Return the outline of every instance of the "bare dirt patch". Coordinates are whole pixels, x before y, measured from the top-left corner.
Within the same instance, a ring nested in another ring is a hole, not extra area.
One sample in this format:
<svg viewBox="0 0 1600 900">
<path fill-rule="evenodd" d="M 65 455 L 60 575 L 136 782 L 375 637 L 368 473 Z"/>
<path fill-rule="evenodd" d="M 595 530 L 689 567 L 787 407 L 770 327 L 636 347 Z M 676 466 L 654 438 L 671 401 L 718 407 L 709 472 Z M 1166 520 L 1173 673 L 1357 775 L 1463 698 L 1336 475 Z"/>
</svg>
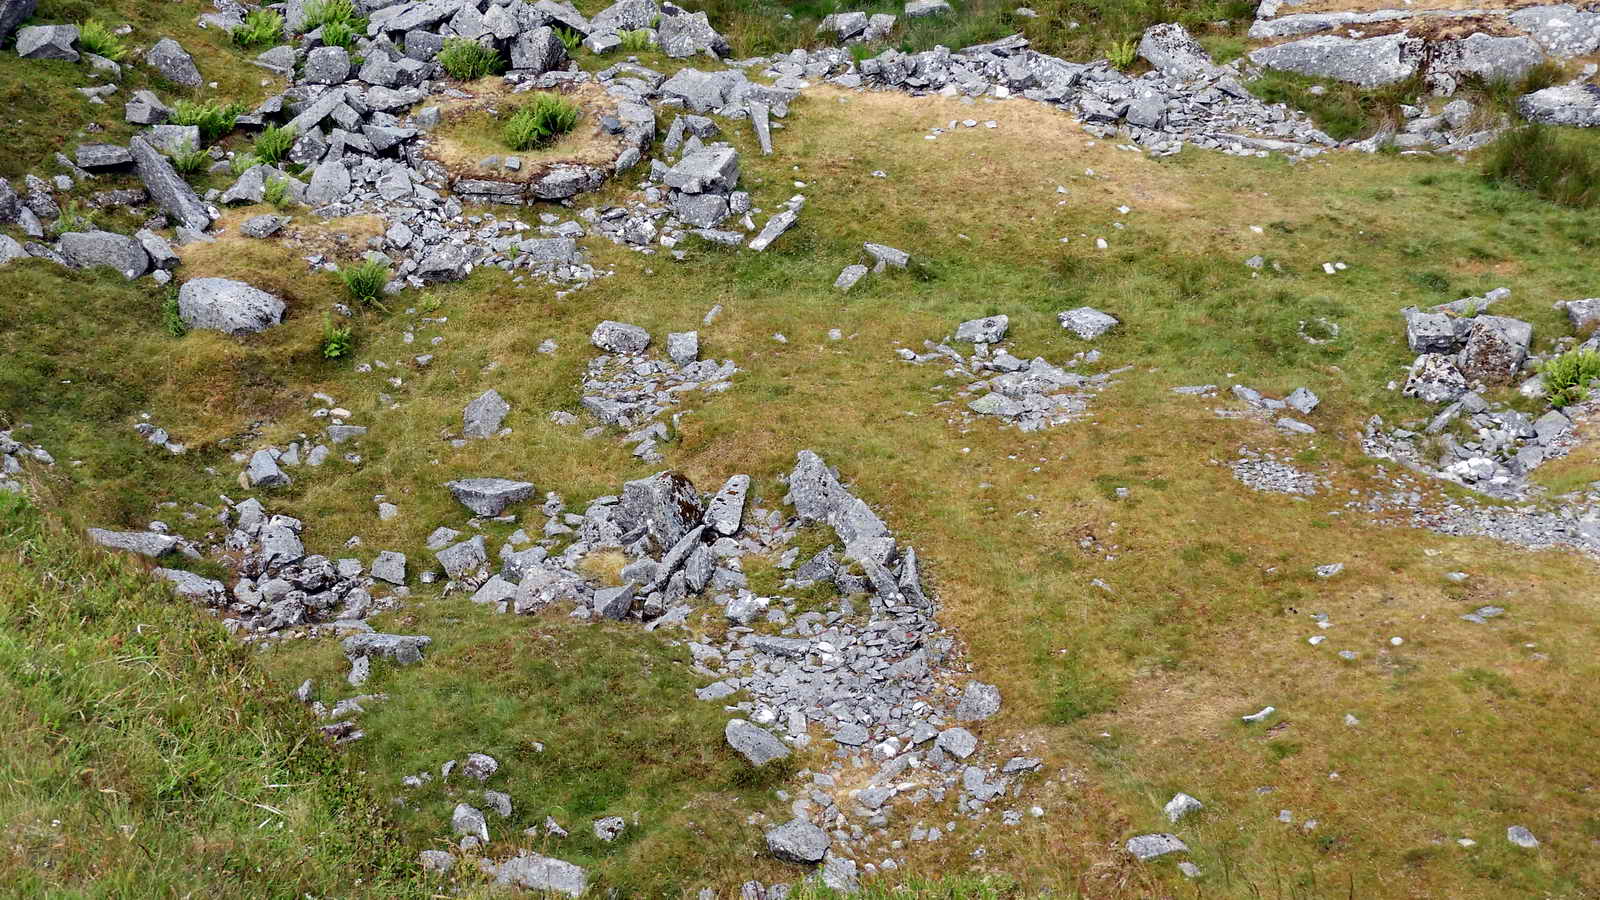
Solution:
<svg viewBox="0 0 1600 900">
<path fill-rule="evenodd" d="M 607 134 L 600 126 L 601 118 L 617 113 L 617 101 L 596 84 L 583 84 L 553 91 L 577 104 L 581 113 L 575 129 L 547 147 L 520 151 L 508 148 L 501 130 L 514 112 L 532 99 L 533 92 L 514 93 L 502 84 L 478 88 L 471 99 L 454 100 L 441 104 L 441 124 L 428 139 L 427 156 L 445 166 L 453 176 L 519 183 L 532 182 L 557 164 L 606 166 L 613 162 L 626 146 L 622 135 Z M 493 156 L 502 160 L 514 156 L 521 160 L 521 168 L 515 171 L 481 165 L 482 161 Z"/>
</svg>

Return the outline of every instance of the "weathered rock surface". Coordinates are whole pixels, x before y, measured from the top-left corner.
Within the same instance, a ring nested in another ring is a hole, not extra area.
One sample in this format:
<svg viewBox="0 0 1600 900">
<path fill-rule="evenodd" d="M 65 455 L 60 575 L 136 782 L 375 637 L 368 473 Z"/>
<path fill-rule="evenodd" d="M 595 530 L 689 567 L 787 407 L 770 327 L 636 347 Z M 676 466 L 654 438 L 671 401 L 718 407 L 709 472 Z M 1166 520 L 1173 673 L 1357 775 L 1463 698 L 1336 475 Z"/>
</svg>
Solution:
<svg viewBox="0 0 1600 900">
<path fill-rule="evenodd" d="M 507 506 L 527 500 L 532 496 L 535 489 L 532 483 L 501 478 L 487 477 L 454 480 L 445 485 L 458 502 L 478 516 L 492 517 L 501 515 Z"/>
<path fill-rule="evenodd" d="M 831 838 L 820 828 L 802 819 L 796 819 L 766 831 L 765 837 L 770 852 L 779 859 L 789 862 L 805 864 L 821 862 L 831 845 Z"/>
<path fill-rule="evenodd" d="M 780 740 L 769 732 L 743 719 L 731 719 L 725 727 L 725 738 L 728 744 L 753 765 L 759 766 L 776 759 L 781 759 L 789 756 L 789 750 Z"/>
<path fill-rule="evenodd" d="M 222 331 L 236 336 L 259 333 L 281 322 L 286 307 L 281 298 L 239 281 L 222 278 L 196 278 L 184 283 L 179 292 L 178 303 L 180 317 L 189 327 Z"/>
</svg>

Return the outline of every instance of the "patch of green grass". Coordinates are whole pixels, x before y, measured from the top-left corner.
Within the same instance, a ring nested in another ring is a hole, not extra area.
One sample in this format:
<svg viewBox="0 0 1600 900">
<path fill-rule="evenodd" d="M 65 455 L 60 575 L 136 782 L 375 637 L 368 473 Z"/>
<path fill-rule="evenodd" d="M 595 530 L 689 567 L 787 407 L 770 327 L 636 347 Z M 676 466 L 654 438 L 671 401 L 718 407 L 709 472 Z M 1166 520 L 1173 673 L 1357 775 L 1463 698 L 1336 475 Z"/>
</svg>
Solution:
<svg viewBox="0 0 1600 900">
<path fill-rule="evenodd" d="M 556 94 L 540 91 L 515 111 L 505 123 L 503 134 L 506 145 L 514 150 L 522 151 L 546 146 L 561 136 L 572 131 L 578 121 L 579 111 L 576 104 Z"/>
<path fill-rule="evenodd" d="M 330 313 L 325 312 L 323 332 L 319 345 L 323 358 L 331 360 L 345 358 L 354 350 L 353 326 L 348 325 L 341 327 L 334 324 Z"/>
<path fill-rule="evenodd" d="M 1111 43 L 1105 50 L 1105 57 L 1119 70 L 1125 70 L 1131 67 L 1138 60 L 1137 49 L 1137 42 L 1131 39 Z"/>
<path fill-rule="evenodd" d="M 1592 135 L 1535 124 L 1507 131 L 1485 150 L 1484 176 L 1493 184 L 1514 186 L 1532 192 L 1549 201 L 1578 209 L 1590 209 L 1600 205 L 1600 140 Z"/>
<path fill-rule="evenodd" d="M 1060 656 L 1059 661 L 1051 661 L 1049 683 L 1050 697 L 1046 720 L 1053 724 L 1069 724 L 1083 718 L 1111 710 L 1115 707 L 1118 695 L 1118 688 L 1104 676 L 1103 672 L 1097 671 L 1084 662 L 1079 652 L 1075 651 Z"/>
<path fill-rule="evenodd" d="M 365 260 L 359 263 L 343 266 L 338 271 L 338 277 L 350 299 L 362 304 L 382 307 L 380 299 L 383 295 L 384 288 L 390 279 L 390 269 L 388 265 L 378 260 Z"/>
<path fill-rule="evenodd" d="M 286 178 L 270 178 L 264 186 L 264 201 L 269 204 L 281 210 L 293 203 L 289 193 L 289 184 Z"/>
<path fill-rule="evenodd" d="M 79 27 L 78 45 L 83 51 L 101 56 L 114 61 L 120 61 L 126 56 L 127 48 L 123 40 L 101 21 L 92 18 L 84 21 Z"/>
<path fill-rule="evenodd" d="M 1268 69 L 1259 78 L 1247 83 L 1246 88 L 1263 101 L 1270 103 L 1285 103 L 1308 114 L 1319 129 L 1335 140 L 1348 140 L 1368 136 L 1399 121 L 1399 105 L 1414 101 L 1425 90 L 1419 78 L 1414 78 L 1377 88 L 1363 88 L 1357 85 Z"/>
<path fill-rule="evenodd" d="M 295 130 L 291 125 L 269 126 L 262 130 L 253 143 L 253 152 L 263 163 L 275 165 L 282 161 L 292 147 L 296 138 Z"/>
<path fill-rule="evenodd" d="M 180 314 L 178 299 L 178 286 L 174 283 L 170 283 L 162 301 L 161 309 L 162 325 L 167 332 L 174 337 L 181 338 L 188 333 L 188 326 Z"/>
<path fill-rule="evenodd" d="M 1567 76 L 1563 66 L 1552 60 L 1546 60 L 1532 67 L 1519 78 L 1487 80 L 1479 78 L 1469 78 L 1467 85 L 1468 89 L 1479 95 L 1486 104 L 1496 111 L 1515 118 L 1518 114 L 1515 103 L 1523 95 L 1543 89 L 1565 81 Z"/>
<path fill-rule="evenodd" d="M 620 42 L 620 49 L 625 52 L 632 53 L 646 52 L 652 48 L 652 34 L 649 29 L 622 29 L 617 32 Z"/>
<path fill-rule="evenodd" d="M 1001 875 L 973 874 L 956 874 L 933 877 L 914 876 L 894 885 L 872 880 L 864 881 L 859 892 L 845 893 L 824 886 L 813 880 L 807 880 L 799 884 L 789 896 L 794 900 L 843 900 L 848 897 L 854 900 L 1002 900 L 1023 896 L 1013 878 Z"/>
<path fill-rule="evenodd" d="M 227 135 L 234 129 L 238 116 L 246 112 L 245 106 L 236 103 L 217 101 L 200 102 L 184 99 L 173 105 L 172 124 L 199 127 L 203 143 L 212 143 Z"/>
<path fill-rule="evenodd" d="M 1579 349 L 1562 354 L 1550 360 L 1541 367 L 1540 371 L 1545 383 L 1546 398 L 1553 407 L 1563 407 L 1580 402 L 1587 397 L 1594 382 L 1600 378 L 1600 354 L 1592 350 Z"/>
<path fill-rule="evenodd" d="M 499 52 L 463 38 L 453 37 L 446 40 L 436 59 L 451 77 L 463 81 L 470 81 L 503 72 L 505 68 L 505 60 Z"/>
<path fill-rule="evenodd" d="M 229 162 L 230 169 L 234 175 L 238 176 L 255 167 L 264 163 L 262 159 L 253 153 L 247 152 L 241 152 L 235 154 Z"/>
<path fill-rule="evenodd" d="M 12 851 L 0 856 L 0 877 L 17 896 L 207 896 L 229 898 L 276 896 L 427 896 L 427 886 L 414 874 L 413 853 L 396 842 L 382 803 L 359 788 L 339 755 L 311 736 L 311 719 L 254 665 L 252 652 L 228 635 L 215 619 L 174 597 L 136 564 L 90 549 L 16 495 L 0 493 L 0 751 L 8 787 L 0 801 Z"/>
<path fill-rule="evenodd" d="M 229 33 L 233 43 L 240 47 L 249 49 L 274 46 L 283 42 L 285 38 L 285 20 L 279 12 L 268 9 L 256 9 L 247 14 L 242 25 L 236 27 Z"/>
<path fill-rule="evenodd" d="M 302 32 L 312 31 L 320 27 L 325 28 L 330 24 L 347 26 L 353 29 L 363 29 L 366 25 L 353 0 L 310 0 L 304 6 L 304 18 L 301 28 Z"/>
<path fill-rule="evenodd" d="M 183 141 L 174 149 L 167 154 L 175 170 L 182 175 L 188 176 L 197 174 L 204 170 L 212 159 L 208 151 L 195 147 L 188 141 Z"/>
<path fill-rule="evenodd" d="M 569 56 L 575 56 L 582 47 L 583 35 L 569 27 L 557 25 L 553 27 L 553 31 Z"/>
<path fill-rule="evenodd" d="M 96 230 L 98 226 L 93 211 L 81 207 L 77 201 L 70 200 L 61 205 L 59 217 L 49 225 L 48 232 L 53 238 L 69 232 L 84 232 Z"/>
<path fill-rule="evenodd" d="M 321 40 L 324 45 L 341 47 L 350 50 L 354 49 L 358 29 L 348 21 L 338 20 L 328 22 L 321 26 Z"/>
</svg>

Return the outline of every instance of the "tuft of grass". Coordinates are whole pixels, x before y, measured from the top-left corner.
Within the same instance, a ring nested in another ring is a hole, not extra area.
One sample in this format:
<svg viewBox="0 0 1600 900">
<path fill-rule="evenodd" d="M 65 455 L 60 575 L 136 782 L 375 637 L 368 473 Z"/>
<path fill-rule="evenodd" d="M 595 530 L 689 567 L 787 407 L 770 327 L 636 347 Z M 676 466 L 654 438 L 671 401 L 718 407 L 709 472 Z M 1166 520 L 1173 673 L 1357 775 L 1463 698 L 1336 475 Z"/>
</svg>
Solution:
<svg viewBox="0 0 1600 900">
<path fill-rule="evenodd" d="M 230 133 L 235 126 L 238 117 L 247 110 L 242 104 L 216 101 L 202 102 L 180 99 L 173 107 L 172 124 L 197 126 L 200 130 L 203 143 L 212 143 Z"/>
<path fill-rule="evenodd" d="M 556 36 L 560 40 L 569 56 L 576 55 L 582 46 L 583 36 L 573 29 L 563 26 L 558 26 L 553 29 Z"/>
<path fill-rule="evenodd" d="M 281 210 L 287 208 L 292 202 L 289 193 L 289 182 L 283 178 L 272 178 L 266 184 L 264 190 L 264 201 Z"/>
<path fill-rule="evenodd" d="M 353 28 L 365 28 L 365 22 L 352 0 L 312 0 L 304 6 L 304 20 L 301 27 L 301 32 L 307 32 L 333 24 L 341 24 Z"/>
<path fill-rule="evenodd" d="M 253 145 L 253 153 L 261 162 L 275 165 L 285 158 L 296 138 L 295 129 L 289 125 L 267 127 L 257 137 Z"/>
<path fill-rule="evenodd" d="M 1131 39 L 1114 42 L 1108 46 L 1105 52 L 1107 58 L 1118 70 L 1125 70 L 1131 67 L 1137 59 L 1137 43 Z"/>
<path fill-rule="evenodd" d="M 1579 402 L 1586 398 L 1593 383 L 1600 378 L 1600 354 L 1593 350 L 1577 349 L 1560 355 L 1544 364 L 1540 371 L 1544 378 L 1546 397 L 1553 407 L 1563 407 Z"/>
<path fill-rule="evenodd" d="M 1284 103 L 1309 115 L 1318 128 L 1335 140 L 1349 140 L 1369 136 L 1400 120 L 1399 106 L 1412 101 L 1422 94 L 1424 86 L 1418 78 L 1407 79 L 1398 83 L 1370 89 L 1346 83 L 1269 69 L 1245 87 L 1266 103 Z"/>
<path fill-rule="evenodd" d="M 1544 125 L 1532 124 L 1505 132 L 1487 149 L 1484 175 L 1492 184 L 1511 185 L 1534 193 L 1554 203 L 1580 209 L 1588 209 L 1600 205 L 1600 143 L 1591 135 L 1567 134 Z"/>
<path fill-rule="evenodd" d="M 178 301 L 178 287 L 175 281 L 168 285 L 163 299 L 161 308 L 162 324 L 164 329 L 174 337 L 180 338 L 186 335 L 189 329 L 187 324 L 180 315 Z"/>
<path fill-rule="evenodd" d="M 627 52 L 634 53 L 648 51 L 653 47 L 651 30 L 641 28 L 632 30 L 622 29 L 617 32 L 620 42 L 620 49 Z"/>
<path fill-rule="evenodd" d="M 464 38 L 453 37 L 446 40 L 444 46 L 437 57 L 439 63 L 451 77 L 464 81 L 471 81 L 504 71 L 505 61 L 499 52 Z"/>
<path fill-rule="evenodd" d="M 1565 69 L 1559 64 L 1549 59 L 1534 66 L 1518 78 L 1487 80 L 1480 78 L 1470 78 L 1467 86 L 1481 95 L 1487 106 L 1510 116 L 1517 116 L 1516 103 L 1521 96 L 1558 84 L 1566 79 Z"/>
<path fill-rule="evenodd" d="M 322 25 L 321 40 L 324 45 L 341 47 L 353 51 L 357 32 L 355 27 L 348 21 L 333 21 Z"/>
<path fill-rule="evenodd" d="M 390 278 L 390 269 L 388 265 L 378 260 L 365 260 L 359 263 L 342 267 L 338 271 L 338 277 L 350 298 L 358 302 L 383 308 L 383 304 L 379 301 Z"/>
<path fill-rule="evenodd" d="M 259 9 L 248 13 L 243 24 L 234 28 L 230 33 L 233 43 L 242 48 L 252 48 L 276 45 L 283 42 L 285 35 L 285 20 L 279 12 L 268 9 Z"/>
<path fill-rule="evenodd" d="M 241 152 L 234 155 L 230 162 L 230 169 L 235 176 L 241 175 L 255 166 L 263 164 L 263 160 L 253 153 Z"/>
<path fill-rule="evenodd" d="M 190 141 L 184 141 L 168 154 L 170 160 L 175 170 L 185 176 L 197 174 L 205 168 L 211 159 L 208 152 L 194 146 Z"/>
<path fill-rule="evenodd" d="M 345 358 L 352 352 L 354 347 L 353 326 L 347 325 L 343 327 L 336 326 L 333 322 L 330 313 L 325 312 L 323 332 L 319 344 L 322 357 L 329 360 Z"/>
<path fill-rule="evenodd" d="M 127 49 L 122 39 L 103 23 L 96 19 L 91 18 L 84 21 L 79 27 L 78 44 L 84 51 L 98 55 L 114 61 L 121 61 L 126 55 Z"/>
<path fill-rule="evenodd" d="M 66 233 L 93 231 L 98 227 L 92 212 L 84 209 L 75 201 L 68 201 L 61 207 L 60 216 L 49 226 L 48 231 L 51 236 L 57 238 Z"/>
<path fill-rule="evenodd" d="M 579 111 L 574 103 L 558 95 L 546 92 L 535 93 L 529 102 L 516 110 L 507 122 L 503 131 L 505 142 L 513 150 L 527 150 L 547 145 L 563 135 L 572 131 L 578 121 Z"/>
<path fill-rule="evenodd" d="M 865 881 L 857 892 L 845 892 L 827 887 L 814 880 L 808 879 L 800 883 L 790 895 L 791 900 L 843 900 L 848 897 L 854 900 L 1002 900 L 1022 896 L 1015 881 L 1004 875 L 972 874 L 948 874 L 932 878 L 924 877 L 912 877 L 900 884 L 890 885 L 873 881 Z"/>
</svg>

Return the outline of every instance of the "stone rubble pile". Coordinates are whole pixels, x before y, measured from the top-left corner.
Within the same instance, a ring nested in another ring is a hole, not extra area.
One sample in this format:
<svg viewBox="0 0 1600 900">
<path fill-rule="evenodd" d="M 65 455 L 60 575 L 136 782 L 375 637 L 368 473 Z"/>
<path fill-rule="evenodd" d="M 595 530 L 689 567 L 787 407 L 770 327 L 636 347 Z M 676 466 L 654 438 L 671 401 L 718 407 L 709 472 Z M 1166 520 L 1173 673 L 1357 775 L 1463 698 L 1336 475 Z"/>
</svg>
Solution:
<svg viewBox="0 0 1600 900">
<path fill-rule="evenodd" d="M 1330 488 L 1327 479 L 1299 469 L 1269 452 L 1264 453 L 1241 447 L 1239 458 L 1229 464 L 1234 477 L 1242 483 L 1256 491 L 1303 496 L 1312 496 Z"/>
<path fill-rule="evenodd" d="M 1011 355 L 1002 343 L 1009 328 L 1008 317 L 1002 315 L 961 323 L 954 339 L 974 343 L 973 353 L 965 358 L 946 343 L 924 342 L 925 353 L 919 354 L 905 347 L 896 352 L 903 360 L 917 365 L 941 361 L 949 365 L 944 374 L 967 382 L 957 393 L 958 397 L 976 396 L 966 403 L 965 410 L 975 415 L 996 417 L 1026 433 L 1071 422 L 1084 416 L 1093 397 L 1111 384 L 1114 376 L 1128 370 L 1122 369 L 1091 375 L 1076 374 L 1038 357 L 1028 362 Z M 1098 349 L 1079 353 L 1067 366 L 1097 363 L 1101 357 Z"/>
<path fill-rule="evenodd" d="M 1255 98 L 1240 83 L 1251 76 L 1236 63 L 1217 66 L 1180 25 L 1162 25 L 1151 30 L 1140 43 L 1140 51 L 1157 69 L 1133 78 L 1103 60 L 1077 64 L 1032 50 L 1021 34 L 955 51 L 942 47 L 909 55 L 893 49 L 857 63 L 846 50 L 834 48 L 780 54 L 769 59 L 765 74 L 778 78 L 779 87 L 823 81 L 846 88 L 868 87 L 956 97 L 1001 99 L 1016 96 L 1048 104 L 1076 115 L 1090 132 L 1105 139 L 1122 132 L 1135 144 L 1155 155 L 1175 154 L 1185 143 L 1234 155 L 1264 155 L 1273 151 L 1306 158 L 1338 144 L 1313 126 L 1306 117 L 1282 105 L 1267 104 Z"/>
<path fill-rule="evenodd" d="M 731 387 L 731 377 L 740 371 L 731 360 L 701 360 L 698 331 L 669 333 L 666 343 L 666 360 L 645 355 L 652 338 L 642 327 L 605 320 L 594 329 L 590 342 L 605 353 L 588 363 L 582 386 L 582 407 L 602 425 L 631 429 L 624 440 L 635 446 L 632 454 L 649 463 L 662 459 L 657 446 L 670 438 L 671 432 L 661 417 L 691 392 L 720 393 Z M 576 417 L 560 411 L 551 415 L 558 424 L 575 424 Z M 676 430 L 687 411 L 680 410 L 671 415 L 671 427 Z"/>
<path fill-rule="evenodd" d="M 41 446 L 25 444 L 15 439 L 12 429 L 0 431 L 0 492 L 19 494 L 24 492 L 23 483 L 19 480 L 25 471 L 25 464 L 41 464 L 47 466 L 54 466 L 54 457 Z"/>
<path fill-rule="evenodd" d="M 1233 395 L 1247 406 L 1242 414 L 1272 422 L 1279 430 L 1293 434 L 1310 434 L 1316 431 L 1314 426 L 1285 414 L 1291 412 L 1300 415 L 1310 415 L 1320 404 L 1320 398 L 1306 387 L 1298 387 L 1286 397 L 1281 399 L 1271 397 L 1245 385 L 1235 384 L 1232 388 Z M 1219 418 L 1238 418 L 1241 414 L 1240 410 L 1219 408 L 1213 411 Z"/>
</svg>

